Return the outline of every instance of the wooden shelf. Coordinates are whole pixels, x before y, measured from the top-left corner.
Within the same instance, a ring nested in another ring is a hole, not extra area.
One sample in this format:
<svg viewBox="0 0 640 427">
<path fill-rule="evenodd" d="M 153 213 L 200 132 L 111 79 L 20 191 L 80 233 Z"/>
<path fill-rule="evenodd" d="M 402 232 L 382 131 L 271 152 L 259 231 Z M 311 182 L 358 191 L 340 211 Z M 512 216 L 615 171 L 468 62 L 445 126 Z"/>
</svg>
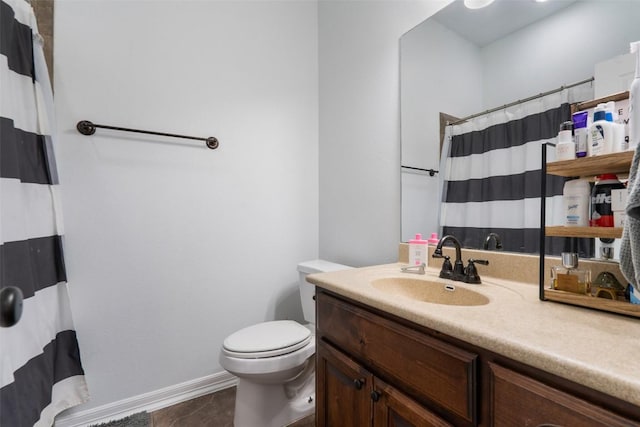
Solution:
<svg viewBox="0 0 640 427">
<path fill-rule="evenodd" d="M 634 153 L 633 151 L 626 151 L 624 152 L 614 153 L 600 156 L 586 157 L 569 160 L 559 161 L 547 163 L 547 173 L 552 175 L 568 177 L 581 176 L 594 176 L 606 173 L 623 174 L 628 174 Z"/>
<path fill-rule="evenodd" d="M 580 111 L 585 110 L 596 107 L 599 103 L 605 103 L 609 101 L 615 101 L 615 102 L 623 100 L 628 99 L 630 94 L 629 90 L 597 99 L 580 103 L 575 106 L 575 111 Z"/>
<path fill-rule="evenodd" d="M 544 296 L 547 300 L 601 310 L 640 318 L 640 305 L 637 305 L 622 301 L 616 301 L 568 292 L 550 289 L 544 289 Z"/>
<path fill-rule="evenodd" d="M 542 168 L 546 168 L 546 174 L 565 177 L 580 177 L 592 179 L 598 175 L 609 174 L 625 175 L 629 173 L 634 154 L 633 150 L 599 156 L 579 158 L 570 160 L 550 162 L 545 165 L 543 160 Z M 542 268 L 545 264 L 543 250 L 540 254 L 540 262 L 541 268 L 539 282 L 540 299 L 578 306 L 640 318 L 640 305 L 636 305 L 623 301 L 610 300 L 551 289 L 545 284 L 546 278 Z M 623 228 L 605 227 L 582 227 L 548 226 L 545 229 L 545 236 L 585 238 L 603 238 L 616 239 L 622 237 Z M 617 101 L 628 98 L 629 94 L 627 92 L 575 105 L 573 111 L 585 110 L 594 107 L 599 103 L 613 100 Z M 541 208 L 541 224 L 545 224 L 545 212 Z M 543 159 L 547 158 L 544 152 Z M 546 145 L 545 150 L 550 146 Z"/>
<path fill-rule="evenodd" d="M 549 236 L 558 237 L 567 237 L 590 238 L 611 238 L 618 239 L 622 237 L 623 228 L 619 227 L 578 227 L 556 226 L 545 227 L 545 234 L 548 238 Z"/>
</svg>

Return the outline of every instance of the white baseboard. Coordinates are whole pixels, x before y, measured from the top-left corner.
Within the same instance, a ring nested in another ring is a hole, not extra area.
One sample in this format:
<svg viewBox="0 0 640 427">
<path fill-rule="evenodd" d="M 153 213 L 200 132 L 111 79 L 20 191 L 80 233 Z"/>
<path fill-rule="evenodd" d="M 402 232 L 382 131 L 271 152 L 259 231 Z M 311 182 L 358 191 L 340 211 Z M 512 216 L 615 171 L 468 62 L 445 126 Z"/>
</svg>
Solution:
<svg viewBox="0 0 640 427">
<path fill-rule="evenodd" d="M 87 410 L 58 417 L 55 422 L 54 427 L 80 427 L 112 421 L 143 411 L 151 412 L 160 409 L 237 385 L 237 378 L 228 372 L 224 371 L 218 373 L 171 386 Z"/>
</svg>

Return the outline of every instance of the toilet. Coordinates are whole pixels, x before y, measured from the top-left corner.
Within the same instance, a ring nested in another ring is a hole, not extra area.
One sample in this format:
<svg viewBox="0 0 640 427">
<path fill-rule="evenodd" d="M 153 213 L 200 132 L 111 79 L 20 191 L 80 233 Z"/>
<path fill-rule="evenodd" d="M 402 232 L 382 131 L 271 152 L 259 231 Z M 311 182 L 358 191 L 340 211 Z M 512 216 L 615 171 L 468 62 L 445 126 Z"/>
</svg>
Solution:
<svg viewBox="0 0 640 427">
<path fill-rule="evenodd" d="M 299 285 L 304 318 L 308 323 L 304 325 L 291 320 L 280 320 L 264 322 L 244 328 L 228 336 L 224 341 L 219 358 L 220 365 L 238 378 L 234 419 L 234 427 L 282 427 L 314 413 L 315 407 L 315 287 L 306 281 L 307 274 L 343 270 L 351 267 L 322 260 L 312 260 L 298 264 Z"/>
</svg>

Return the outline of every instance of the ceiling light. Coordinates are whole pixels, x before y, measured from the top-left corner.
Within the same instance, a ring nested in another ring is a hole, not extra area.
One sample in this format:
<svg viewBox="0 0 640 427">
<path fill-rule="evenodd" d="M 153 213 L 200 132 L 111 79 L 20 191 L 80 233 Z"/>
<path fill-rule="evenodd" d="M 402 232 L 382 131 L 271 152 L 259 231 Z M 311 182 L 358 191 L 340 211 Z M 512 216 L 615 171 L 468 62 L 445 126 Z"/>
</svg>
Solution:
<svg viewBox="0 0 640 427">
<path fill-rule="evenodd" d="M 495 0 L 464 0 L 464 4 L 467 8 L 472 9 L 478 9 L 483 8 L 487 6 L 493 2 Z"/>
</svg>

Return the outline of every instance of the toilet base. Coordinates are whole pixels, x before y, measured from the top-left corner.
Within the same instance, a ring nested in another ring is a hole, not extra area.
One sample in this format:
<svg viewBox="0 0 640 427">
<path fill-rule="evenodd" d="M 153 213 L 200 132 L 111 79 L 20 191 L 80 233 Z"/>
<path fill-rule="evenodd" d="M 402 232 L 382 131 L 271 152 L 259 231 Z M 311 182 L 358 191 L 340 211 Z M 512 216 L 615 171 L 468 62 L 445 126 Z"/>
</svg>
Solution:
<svg viewBox="0 0 640 427">
<path fill-rule="evenodd" d="M 285 426 L 297 420 L 313 414 L 315 410 L 315 369 L 307 369 L 300 376 L 291 382 L 284 384 L 260 384 L 240 378 L 237 387 L 234 420 L 234 427 L 280 427 Z"/>
</svg>

